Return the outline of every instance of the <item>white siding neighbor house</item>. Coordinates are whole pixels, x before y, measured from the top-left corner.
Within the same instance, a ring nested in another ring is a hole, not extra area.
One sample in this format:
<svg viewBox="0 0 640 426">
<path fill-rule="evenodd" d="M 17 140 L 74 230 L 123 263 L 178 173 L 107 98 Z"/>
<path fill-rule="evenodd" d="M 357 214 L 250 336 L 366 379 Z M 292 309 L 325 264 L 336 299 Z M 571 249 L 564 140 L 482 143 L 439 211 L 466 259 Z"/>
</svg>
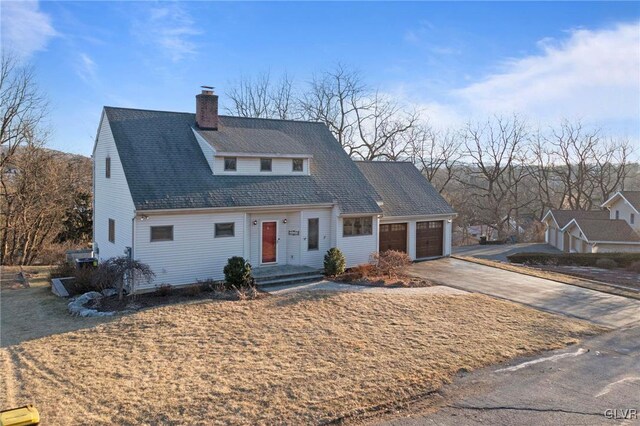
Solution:
<svg viewBox="0 0 640 426">
<path fill-rule="evenodd" d="M 549 210 L 542 220 L 547 225 L 545 237 L 546 242 L 566 252 L 588 253 L 605 252 L 640 252 L 640 225 L 638 221 L 640 206 L 640 191 L 620 191 L 615 194 L 601 206 L 604 210 L 588 211 L 562 210 Z"/>
<path fill-rule="evenodd" d="M 135 291 L 143 291 L 162 284 L 184 285 L 207 279 L 223 279 L 223 266 L 231 256 L 243 256 L 257 270 L 276 267 L 322 268 L 324 255 L 329 248 L 336 247 L 343 251 L 349 267 L 368 262 L 372 252 L 390 249 L 405 251 L 415 260 L 449 255 L 451 251 L 451 222 L 456 213 L 411 163 L 353 162 L 325 125 L 313 122 L 218 116 L 218 96 L 208 89 L 196 96 L 196 114 L 104 107 L 93 153 L 94 167 L 94 255 L 101 260 L 126 254 L 149 265 L 155 273 L 154 282 L 136 287 Z"/>
</svg>

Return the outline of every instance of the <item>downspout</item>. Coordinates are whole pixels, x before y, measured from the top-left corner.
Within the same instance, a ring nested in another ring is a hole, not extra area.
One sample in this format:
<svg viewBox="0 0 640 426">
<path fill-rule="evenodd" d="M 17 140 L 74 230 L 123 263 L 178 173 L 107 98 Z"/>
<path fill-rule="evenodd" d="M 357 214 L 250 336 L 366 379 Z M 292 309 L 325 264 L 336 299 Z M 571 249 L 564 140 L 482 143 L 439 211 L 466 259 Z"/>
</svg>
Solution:
<svg viewBox="0 0 640 426">
<path fill-rule="evenodd" d="M 96 166 L 95 161 L 95 156 L 93 153 L 91 157 L 92 161 L 92 249 L 91 256 L 96 257 L 95 249 L 96 243 L 96 237 L 95 232 L 96 234 L 95 206 L 96 195 L 95 188 L 95 170 Z"/>
<path fill-rule="evenodd" d="M 137 213 L 134 209 L 134 215 L 132 219 L 132 230 L 131 243 L 130 256 L 130 260 L 133 261 L 134 259 L 134 253 L 135 231 L 135 222 L 137 215 Z M 132 273 L 131 278 L 131 291 L 133 294 L 133 292 L 135 288 L 135 274 Z"/>
</svg>

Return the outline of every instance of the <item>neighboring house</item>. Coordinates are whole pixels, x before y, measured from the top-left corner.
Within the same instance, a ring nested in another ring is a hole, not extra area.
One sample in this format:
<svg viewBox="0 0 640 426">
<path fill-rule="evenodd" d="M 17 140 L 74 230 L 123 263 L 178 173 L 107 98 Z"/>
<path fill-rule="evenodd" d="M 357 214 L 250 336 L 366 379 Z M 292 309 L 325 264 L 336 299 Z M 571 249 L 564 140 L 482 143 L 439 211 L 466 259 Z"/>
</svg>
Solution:
<svg viewBox="0 0 640 426">
<path fill-rule="evenodd" d="M 322 268 L 324 255 L 329 248 L 337 247 L 344 253 L 348 267 L 367 262 L 371 253 L 390 248 L 406 251 L 414 259 L 449 255 L 451 248 L 451 221 L 456 214 L 411 163 L 353 162 L 324 124 L 312 122 L 218 116 L 218 96 L 205 89 L 196 99 L 196 114 L 104 107 L 94 150 L 94 254 L 101 260 L 130 253 L 136 259 L 149 265 L 156 274 L 154 285 L 165 283 L 175 285 L 194 283 L 198 280 L 223 278 L 223 268 L 231 256 L 243 256 L 254 266 L 295 265 Z"/>
<path fill-rule="evenodd" d="M 620 191 L 613 196 L 601 206 L 608 210 L 590 211 L 560 210 L 549 210 L 542 220 L 546 225 L 545 241 L 550 244 L 566 252 L 590 253 L 594 252 L 640 252 L 640 226 L 638 220 L 640 205 L 640 191 Z"/>
</svg>

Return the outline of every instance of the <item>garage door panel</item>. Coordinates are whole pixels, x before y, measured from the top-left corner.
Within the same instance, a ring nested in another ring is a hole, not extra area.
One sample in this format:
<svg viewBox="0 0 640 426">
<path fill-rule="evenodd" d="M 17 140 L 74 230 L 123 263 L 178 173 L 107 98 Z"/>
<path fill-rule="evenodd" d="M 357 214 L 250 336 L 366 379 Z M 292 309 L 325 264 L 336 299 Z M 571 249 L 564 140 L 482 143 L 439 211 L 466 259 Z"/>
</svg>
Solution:
<svg viewBox="0 0 640 426">
<path fill-rule="evenodd" d="M 444 228 L 443 221 L 425 221 L 425 222 L 416 222 L 416 258 L 423 258 L 443 255 L 443 241 L 444 243 L 443 232 Z"/>
<path fill-rule="evenodd" d="M 400 223 L 396 224 L 381 224 L 379 230 L 379 251 L 382 252 L 389 250 L 395 250 L 405 252 L 407 252 L 407 230 L 408 228 L 406 223 Z"/>
</svg>

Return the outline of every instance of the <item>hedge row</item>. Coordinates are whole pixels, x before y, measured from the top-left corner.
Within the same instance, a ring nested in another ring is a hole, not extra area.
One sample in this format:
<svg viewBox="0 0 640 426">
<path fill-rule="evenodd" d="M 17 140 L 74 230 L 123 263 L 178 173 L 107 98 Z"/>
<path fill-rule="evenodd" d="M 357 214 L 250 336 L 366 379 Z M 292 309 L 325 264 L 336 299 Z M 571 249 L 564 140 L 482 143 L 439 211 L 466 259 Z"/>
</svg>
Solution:
<svg viewBox="0 0 640 426">
<path fill-rule="evenodd" d="M 561 253 L 557 254 L 545 253 L 517 253 L 507 256 L 508 260 L 513 263 L 541 265 L 557 265 L 580 266 L 596 266 L 596 262 L 600 259 L 609 259 L 613 260 L 621 267 L 627 267 L 632 263 L 640 260 L 640 253 Z"/>
</svg>

